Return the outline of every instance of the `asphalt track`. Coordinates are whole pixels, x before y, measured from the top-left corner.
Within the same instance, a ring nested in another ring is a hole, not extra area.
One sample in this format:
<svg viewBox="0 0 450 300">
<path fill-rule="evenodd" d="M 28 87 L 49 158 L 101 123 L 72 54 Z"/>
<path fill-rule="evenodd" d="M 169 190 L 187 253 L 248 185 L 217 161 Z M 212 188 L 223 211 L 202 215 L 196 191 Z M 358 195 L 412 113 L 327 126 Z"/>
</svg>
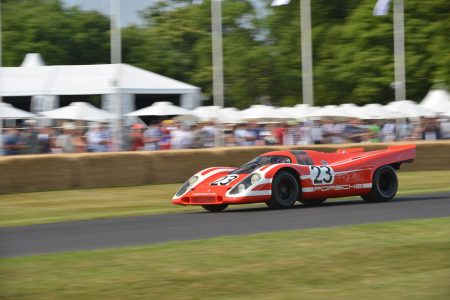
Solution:
<svg viewBox="0 0 450 300">
<path fill-rule="evenodd" d="M 190 240 L 274 231 L 289 230 L 391 221 L 420 218 L 450 217 L 450 193 L 414 196 L 404 196 L 396 198 L 393 202 L 369 204 L 359 200 L 326 203 L 320 207 L 305 207 L 298 205 L 294 209 L 277 211 L 264 208 L 247 208 L 243 206 L 229 207 L 225 212 L 219 213 L 198 212 L 147 216 L 128 217 L 47 224 L 6 228 L 0 228 L 0 257 L 8 257 L 79 250 L 123 247 L 183 240 Z"/>
</svg>

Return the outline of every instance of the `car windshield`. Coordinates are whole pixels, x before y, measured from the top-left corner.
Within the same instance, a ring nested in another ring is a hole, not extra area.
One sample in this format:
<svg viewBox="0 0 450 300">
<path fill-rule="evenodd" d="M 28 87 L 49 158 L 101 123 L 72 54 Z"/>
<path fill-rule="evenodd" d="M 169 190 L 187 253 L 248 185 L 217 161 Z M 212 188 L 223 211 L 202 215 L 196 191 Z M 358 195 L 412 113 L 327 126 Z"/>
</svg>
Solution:
<svg viewBox="0 0 450 300">
<path fill-rule="evenodd" d="M 250 173 L 259 168 L 265 165 L 272 164 L 287 163 L 291 163 L 291 159 L 289 157 L 285 156 L 277 155 L 273 155 L 275 156 L 261 156 L 257 157 L 231 173 L 232 174 L 246 174 Z"/>
</svg>

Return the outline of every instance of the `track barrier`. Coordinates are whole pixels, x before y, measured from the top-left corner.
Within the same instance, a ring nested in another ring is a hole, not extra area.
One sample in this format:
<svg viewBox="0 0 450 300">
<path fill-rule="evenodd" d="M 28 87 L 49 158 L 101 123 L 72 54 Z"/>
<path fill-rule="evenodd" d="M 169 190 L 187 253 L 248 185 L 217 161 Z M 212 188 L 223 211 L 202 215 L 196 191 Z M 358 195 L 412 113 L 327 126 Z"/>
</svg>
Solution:
<svg viewBox="0 0 450 300">
<path fill-rule="evenodd" d="M 204 168 L 215 166 L 226 166 L 237 167 L 265 152 L 277 150 L 300 149 L 333 152 L 340 148 L 363 147 L 366 151 L 383 149 L 390 145 L 406 144 L 404 143 L 374 143 L 368 144 L 323 145 L 291 146 L 238 147 L 156 151 L 70 154 L 28 155 L 4 157 L 0 157 L 0 193 L 36 192 L 41 191 L 87 188 L 129 186 L 149 184 L 178 183 L 183 182 L 196 172 Z M 446 170 L 450 169 L 450 141 L 427 142 L 419 141 L 413 143 L 417 145 L 416 159 L 414 163 L 402 165 L 401 171 L 413 171 Z"/>
</svg>

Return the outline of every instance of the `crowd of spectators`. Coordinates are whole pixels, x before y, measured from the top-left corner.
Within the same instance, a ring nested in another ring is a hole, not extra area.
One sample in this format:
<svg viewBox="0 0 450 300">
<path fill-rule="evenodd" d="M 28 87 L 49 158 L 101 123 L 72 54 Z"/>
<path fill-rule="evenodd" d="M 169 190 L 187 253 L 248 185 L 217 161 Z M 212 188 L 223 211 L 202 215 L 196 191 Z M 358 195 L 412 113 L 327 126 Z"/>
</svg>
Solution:
<svg viewBox="0 0 450 300">
<path fill-rule="evenodd" d="M 212 122 L 189 124 L 169 119 L 159 123 L 152 123 L 147 126 L 140 124 L 135 124 L 125 129 L 121 148 L 128 151 L 181 149 L 214 147 L 218 143 L 225 146 L 295 145 L 357 143 L 362 142 L 386 142 L 412 140 L 427 140 L 450 139 L 450 121 L 429 118 L 414 121 L 408 120 L 375 121 L 367 122 L 355 119 L 346 122 L 329 120 L 317 120 L 299 123 L 298 122 L 260 123 L 253 122 L 237 124 L 216 125 Z M 3 154 L 8 155 L 48 153 L 72 153 L 117 151 L 118 147 L 114 140 L 113 132 L 107 123 L 98 123 L 86 128 L 78 127 L 72 122 L 64 122 L 61 127 L 37 127 L 35 122 L 31 120 L 19 128 L 13 127 L 3 129 Z"/>
</svg>

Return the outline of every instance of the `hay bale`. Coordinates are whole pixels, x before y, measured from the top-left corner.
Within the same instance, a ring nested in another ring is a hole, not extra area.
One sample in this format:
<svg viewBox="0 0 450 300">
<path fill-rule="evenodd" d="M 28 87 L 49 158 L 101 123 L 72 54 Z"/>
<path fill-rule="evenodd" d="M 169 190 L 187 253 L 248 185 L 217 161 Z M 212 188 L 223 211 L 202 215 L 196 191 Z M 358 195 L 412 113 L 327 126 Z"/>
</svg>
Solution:
<svg viewBox="0 0 450 300">
<path fill-rule="evenodd" d="M 78 154 L 77 158 L 79 166 L 79 187 L 84 188 L 109 187 L 125 186 L 140 185 L 147 184 L 151 182 L 149 174 L 151 173 L 151 166 L 146 156 L 135 152 L 117 152 L 115 153 L 96 153 Z"/>
<path fill-rule="evenodd" d="M 144 184 L 175 183 L 183 182 L 193 174 L 205 168 L 217 166 L 237 167 L 263 153 L 276 150 L 307 149 L 325 152 L 334 152 L 340 148 L 363 147 L 367 151 L 383 149 L 390 145 L 406 144 L 410 142 L 385 144 L 380 143 L 368 144 L 318 145 L 282 147 L 278 146 L 217 148 L 188 150 L 178 150 L 147 152 L 89 153 L 77 154 L 37 155 L 6 157 L 0 157 L 0 193 L 28 192 L 82 188 L 110 187 L 140 185 Z M 417 146 L 417 158 L 413 164 L 403 164 L 402 171 L 446 170 L 450 169 L 450 141 L 424 142 L 414 142 Z"/>
<path fill-rule="evenodd" d="M 27 156 L 4 157 L 0 159 L 0 189 L 0 193 L 31 192 L 37 191 L 58 190 L 69 189 L 78 187 L 77 182 L 77 160 L 75 160 L 69 155 L 25 155 Z"/>
</svg>

